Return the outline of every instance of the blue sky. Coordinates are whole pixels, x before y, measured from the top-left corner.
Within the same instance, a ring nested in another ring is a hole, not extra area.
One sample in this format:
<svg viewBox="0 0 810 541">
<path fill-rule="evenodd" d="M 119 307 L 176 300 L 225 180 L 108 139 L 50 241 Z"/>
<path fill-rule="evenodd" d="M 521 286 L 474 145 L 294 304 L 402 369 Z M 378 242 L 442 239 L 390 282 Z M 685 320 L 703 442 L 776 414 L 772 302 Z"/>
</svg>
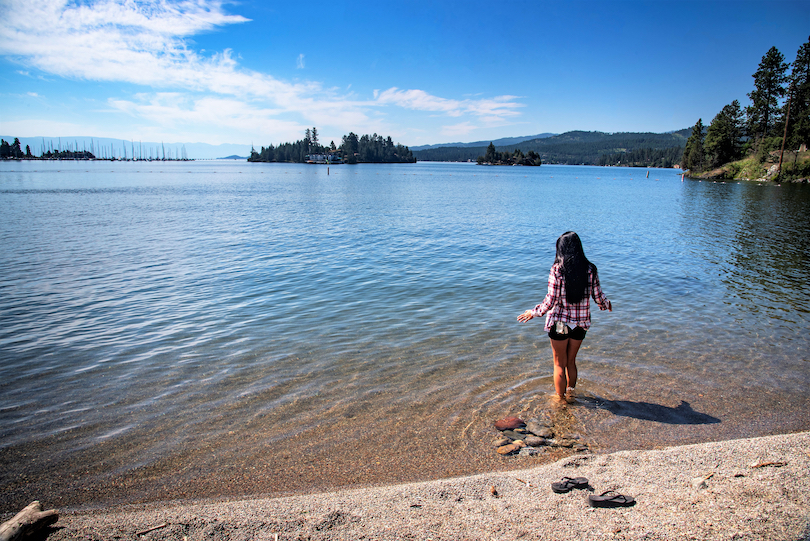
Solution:
<svg viewBox="0 0 810 541">
<path fill-rule="evenodd" d="M 351 132 L 388 135 L 406 145 L 477 141 L 549 132 L 577 130 L 666 132 L 691 126 L 700 116 L 706 125 L 723 106 L 736 99 L 746 106 L 758 63 L 770 47 L 775 45 L 790 62 L 810 34 L 810 4 L 806 1 L 658 1 L 406 2 L 264 2 L 248 0 L 238 2 L 105 0 L 28 2 L 0 0 L 0 134 L 23 137 L 93 136 L 145 141 L 229 143 L 264 145 L 300 139 L 307 127 L 317 126 L 324 143 Z"/>
</svg>

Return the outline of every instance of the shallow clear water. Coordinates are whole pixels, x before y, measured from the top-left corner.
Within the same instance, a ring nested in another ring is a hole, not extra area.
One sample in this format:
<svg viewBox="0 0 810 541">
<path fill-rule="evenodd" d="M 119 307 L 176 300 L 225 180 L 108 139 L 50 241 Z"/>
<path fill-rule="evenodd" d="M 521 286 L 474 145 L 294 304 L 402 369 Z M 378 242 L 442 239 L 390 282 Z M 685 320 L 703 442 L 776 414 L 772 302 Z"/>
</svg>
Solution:
<svg viewBox="0 0 810 541">
<path fill-rule="evenodd" d="M 385 455 L 411 466 L 398 452 L 450 436 L 463 454 L 431 469 L 426 477 L 502 467 L 478 456 L 492 419 L 504 413 L 536 414 L 546 408 L 551 386 L 550 350 L 540 320 L 518 325 L 515 316 L 543 299 L 556 238 L 566 230 L 578 231 L 615 310 L 596 313 L 579 358 L 582 399 L 572 410 L 581 435 L 603 449 L 719 439 L 809 428 L 807 389 L 810 381 L 810 191 L 807 187 L 685 181 L 673 171 L 569 166 L 479 167 L 472 164 L 363 165 L 326 167 L 232 162 L 150 163 L 30 163 L 0 163 L 0 478 L 0 484 L 24 497 L 35 482 L 14 481 L 22 463 L 29 476 L 43 480 L 53 462 L 92 472 L 99 484 L 124 479 L 198 479 L 185 496 L 282 489 L 250 482 L 228 490 L 221 483 L 242 477 L 258 455 L 279 479 L 286 459 L 277 446 L 316 457 L 325 472 L 290 491 L 332 486 L 329 464 L 355 455 L 358 460 L 337 466 L 349 480 L 382 482 L 363 457 Z M 66 483 L 66 502 L 87 501 Z M 177 494 L 155 489 L 141 499 Z M 206 476 L 219 476 L 220 485 L 204 485 Z"/>
</svg>

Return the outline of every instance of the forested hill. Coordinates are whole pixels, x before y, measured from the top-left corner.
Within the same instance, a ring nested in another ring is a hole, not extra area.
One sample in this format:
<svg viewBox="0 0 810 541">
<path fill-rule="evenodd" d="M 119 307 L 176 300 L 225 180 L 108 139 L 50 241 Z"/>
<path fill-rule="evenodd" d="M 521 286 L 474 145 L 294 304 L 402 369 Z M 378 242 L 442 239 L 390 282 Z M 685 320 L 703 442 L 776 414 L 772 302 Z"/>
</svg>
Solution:
<svg viewBox="0 0 810 541">
<path fill-rule="evenodd" d="M 643 165 L 656 165 L 664 167 L 670 167 L 679 161 L 691 130 L 685 129 L 676 132 L 663 134 L 649 133 L 613 133 L 574 131 L 546 138 L 534 139 L 507 146 L 495 146 L 498 152 L 520 150 L 525 154 L 532 150 L 541 156 L 543 163 L 601 165 L 616 165 L 618 161 L 623 165 Z M 414 151 L 413 156 L 420 161 L 473 161 L 486 153 L 486 146 L 480 147 L 445 147 Z"/>
</svg>

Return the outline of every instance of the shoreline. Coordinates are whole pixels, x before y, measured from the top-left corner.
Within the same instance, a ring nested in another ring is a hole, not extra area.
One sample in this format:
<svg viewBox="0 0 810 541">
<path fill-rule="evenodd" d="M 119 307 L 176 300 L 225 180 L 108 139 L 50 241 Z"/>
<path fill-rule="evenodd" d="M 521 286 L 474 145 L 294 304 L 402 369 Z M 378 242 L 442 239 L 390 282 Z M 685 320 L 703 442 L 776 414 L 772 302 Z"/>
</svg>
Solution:
<svg viewBox="0 0 810 541">
<path fill-rule="evenodd" d="M 678 446 L 655 450 L 573 455 L 546 465 L 431 481 L 352 489 L 296 496 L 188 502 L 168 501 L 89 511 L 70 511 L 62 514 L 47 539 L 55 541 L 78 538 L 95 539 L 282 539 L 404 539 L 493 539 L 526 537 L 533 539 L 809 539 L 810 533 L 810 431 L 796 433 Z M 635 507 L 615 509 L 591 509 L 586 503 L 586 495 L 612 489 L 636 498 Z M 557 495 L 550 490 L 550 483 L 564 476 L 589 478 L 590 488 Z"/>
</svg>

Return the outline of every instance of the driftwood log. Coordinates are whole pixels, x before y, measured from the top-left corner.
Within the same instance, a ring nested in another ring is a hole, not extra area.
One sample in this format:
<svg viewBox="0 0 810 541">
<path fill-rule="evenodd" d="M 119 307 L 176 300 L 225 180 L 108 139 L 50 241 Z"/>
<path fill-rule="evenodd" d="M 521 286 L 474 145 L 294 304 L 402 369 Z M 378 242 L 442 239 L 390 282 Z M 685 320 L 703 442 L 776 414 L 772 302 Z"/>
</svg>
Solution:
<svg viewBox="0 0 810 541">
<path fill-rule="evenodd" d="M 44 511 L 39 501 L 34 501 L 26 507 L 9 521 L 5 522 L 0 525 L 0 541 L 14 541 L 21 540 L 57 522 L 58 518 L 58 511 L 54 509 Z"/>
</svg>

